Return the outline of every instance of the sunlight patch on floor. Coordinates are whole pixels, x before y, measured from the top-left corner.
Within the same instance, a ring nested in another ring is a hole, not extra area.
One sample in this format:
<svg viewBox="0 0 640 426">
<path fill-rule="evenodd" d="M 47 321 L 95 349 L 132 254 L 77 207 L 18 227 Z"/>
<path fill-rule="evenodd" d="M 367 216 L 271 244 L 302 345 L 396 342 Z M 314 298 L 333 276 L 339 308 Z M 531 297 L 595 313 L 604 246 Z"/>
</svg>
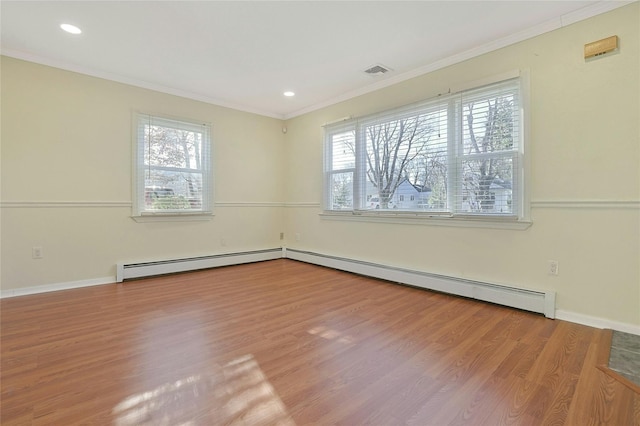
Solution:
<svg viewBox="0 0 640 426">
<path fill-rule="evenodd" d="M 324 326 L 317 326 L 307 331 L 309 334 L 316 335 L 325 339 L 329 340 L 333 340 L 337 339 L 338 342 L 347 344 L 353 342 L 353 338 L 338 331 Z"/>
<path fill-rule="evenodd" d="M 284 405 L 251 354 L 238 358 L 219 368 L 206 374 L 193 375 L 159 386 L 154 389 L 128 397 L 116 405 L 112 411 L 115 426 L 152 425 L 181 425 L 188 426 L 198 424 L 274 425 L 295 426 Z"/>
</svg>

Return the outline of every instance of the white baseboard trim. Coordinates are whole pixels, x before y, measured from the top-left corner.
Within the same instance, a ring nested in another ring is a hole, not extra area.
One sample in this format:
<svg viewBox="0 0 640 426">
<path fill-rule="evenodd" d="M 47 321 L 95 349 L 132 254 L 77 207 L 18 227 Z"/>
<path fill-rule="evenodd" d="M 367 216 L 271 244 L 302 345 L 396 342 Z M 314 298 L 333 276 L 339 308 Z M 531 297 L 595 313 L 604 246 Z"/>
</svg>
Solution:
<svg viewBox="0 0 640 426">
<path fill-rule="evenodd" d="M 122 282 L 122 278 L 136 278 L 149 275 L 156 275 L 223 266 L 227 266 L 281 258 L 285 257 L 283 248 L 261 250 L 249 252 L 233 253 L 187 259 L 180 259 L 172 261 L 146 262 L 148 266 L 145 270 L 145 274 L 141 274 L 140 269 L 135 270 L 127 276 L 124 271 L 124 264 L 117 264 L 119 276 L 113 276 L 35 286 L 13 289 L 0 290 L 0 299 L 71 289 Z"/>
<path fill-rule="evenodd" d="M 278 259 L 284 257 L 282 248 L 269 249 L 243 252 L 232 253 L 177 259 L 171 259 L 155 261 L 138 262 L 118 263 L 116 266 L 117 270 L 116 281 L 121 282 L 127 279 L 144 277 L 204 269 L 270 260 Z"/>
<path fill-rule="evenodd" d="M 418 271 L 402 269 L 384 265 L 292 249 L 284 249 L 284 257 L 305 262 L 399 283 L 498 304 L 543 314 L 549 318 L 555 318 L 555 292 L 550 292 L 517 288 L 509 286 L 439 275 Z"/>
<path fill-rule="evenodd" d="M 466 280 L 391 267 L 387 266 L 292 249 L 283 248 L 279 249 L 260 250 L 255 252 L 233 253 L 199 258 L 195 258 L 196 263 L 186 262 L 181 268 L 188 266 L 193 269 L 198 269 L 247 263 L 282 258 L 286 258 L 391 281 L 495 303 L 541 313 L 548 317 L 602 329 L 610 329 L 637 335 L 640 335 L 640 325 L 636 325 L 559 309 L 555 310 L 555 293 L 524 290 L 498 285 Z M 116 277 L 106 277 L 13 289 L 0 290 L 0 299 L 114 283 L 117 281 Z M 158 262 L 156 272 L 163 273 L 163 262 Z M 515 294 L 503 294 L 504 289 Z M 544 296 L 544 300 L 540 300 L 540 295 Z"/>
<path fill-rule="evenodd" d="M 632 324 L 619 322 L 603 318 L 562 310 L 556 310 L 556 318 L 562 320 L 602 329 L 609 329 L 637 335 L 640 335 L 640 325 L 636 325 Z"/>
<path fill-rule="evenodd" d="M 74 289 L 85 287 L 115 283 L 115 277 L 112 276 L 106 277 L 83 280 L 50 284 L 14 289 L 0 290 L 0 298 L 6 298 L 22 296 L 56 291 Z"/>
</svg>

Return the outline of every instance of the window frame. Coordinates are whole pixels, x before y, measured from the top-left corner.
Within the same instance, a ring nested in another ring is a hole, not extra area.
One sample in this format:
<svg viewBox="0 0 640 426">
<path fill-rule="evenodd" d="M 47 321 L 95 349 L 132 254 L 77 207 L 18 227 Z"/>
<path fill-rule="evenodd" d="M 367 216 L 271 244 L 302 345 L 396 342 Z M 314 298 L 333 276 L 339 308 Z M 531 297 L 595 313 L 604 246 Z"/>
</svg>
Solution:
<svg viewBox="0 0 640 426">
<path fill-rule="evenodd" d="M 155 113 L 136 111 L 133 114 L 133 128 L 132 145 L 133 149 L 132 164 L 132 219 L 138 222 L 163 221 L 193 221 L 210 220 L 213 215 L 213 158 L 212 125 L 207 122 Z M 202 134 L 201 167 L 197 169 L 190 169 L 177 167 L 165 167 L 178 172 L 201 174 L 202 178 L 201 207 L 188 209 L 145 210 L 145 167 L 146 169 L 144 152 L 145 146 L 144 127 L 151 119 L 163 127 L 172 128 L 172 124 L 180 124 L 174 127 Z"/>
<path fill-rule="evenodd" d="M 343 219 L 348 216 L 366 221 L 406 223 L 407 218 L 414 224 L 417 218 L 427 222 L 437 218 L 438 225 L 459 226 L 482 226 L 502 228 L 502 224 L 509 224 L 505 228 L 525 229 L 531 226 L 528 185 L 529 161 L 526 155 L 528 142 L 529 84 L 528 71 L 517 70 L 467 84 L 446 94 L 439 100 L 440 96 L 416 103 L 387 110 L 356 119 L 345 119 L 338 123 L 325 124 L 325 164 L 324 168 L 325 180 L 323 210 L 321 217 Z M 365 167 L 366 155 L 363 128 L 372 123 L 384 123 L 385 116 L 395 119 L 417 111 L 427 111 L 440 107 L 447 102 L 448 135 L 447 140 L 447 171 L 445 179 L 447 184 L 447 198 L 446 211 L 416 209 L 395 211 L 391 209 L 379 211 L 364 208 L 360 203 L 365 202 L 364 186 L 360 184 L 363 179 L 367 180 Z M 474 96 L 482 96 L 483 91 L 490 93 L 492 87 L 511 81 L 515 81 L 517 88 L 517 103 L 513 105 L 518 122 L 518 140 L 515 149 L 477 154 L 466 154 L 462 151 L 464 126 L 461 112 L 464 107 L 464 93 Z M 512 166 L 510 206 L 511 213 L 491 213 L 461 211 L 462 187 L 451 188 L 452 183 L 463 185 L 458 177 L 462 172 L 463 162 L 476 158 L 510 158 Z M 331 169 L 331 152 L 327 150 L 328 137 L 337 131 L 351 128 L 355 132 L 356 146 L 356 164 L 353 181 L 353 210 L 333 210 L 327 201 L 331 198 L 331 188 L 328 184 L 327 176 L 337 171 Z M 452 114 L 459 117 L 456 122 L 451 122 L 451 108 L 460 108 Z"/>
<path fill-rule="evenodd" d="M 325 171 L 329 166 L 332 169 L 325 173 L 324 182 L 325 189 L 331 187 L 335 175 L 347 173 L 352 173 L 355 180 L 356 176 L 356 166 L 343 168 L 333 168 L 333 155 L 334 143 L 333 136 L 354 131 L 355 133 L 355 126 L 348 124 L 345 126 L 334 126 L 331 130 L 326 133 L 324 164 Z M 326 206 L 335 202 L 329 191 L 324 191 L 325 198 L 322 205 Z M 352 198 L 352 207 L 356 200 L 355 187 L 353 185 L 351 194 Z M 351 211 L 347 210 L 331 209 L 331 211 Z"/>
</svg>

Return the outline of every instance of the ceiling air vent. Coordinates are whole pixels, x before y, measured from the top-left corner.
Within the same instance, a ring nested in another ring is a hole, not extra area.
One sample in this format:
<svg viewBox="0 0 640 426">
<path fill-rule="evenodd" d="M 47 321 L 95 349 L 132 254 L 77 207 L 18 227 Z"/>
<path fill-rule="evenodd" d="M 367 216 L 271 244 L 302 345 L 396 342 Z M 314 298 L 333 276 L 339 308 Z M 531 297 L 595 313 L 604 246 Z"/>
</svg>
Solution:
<svg viewBox="0 0 640 426">
<path fill-rule="evenodd" d="M 378 64 L 370 67 L 364 71 L 366 73 L 372 75 L 380 75 L 386 73 L 390 71 L 390 68 L 389 68 L 382 65 Z"/>
</svg>

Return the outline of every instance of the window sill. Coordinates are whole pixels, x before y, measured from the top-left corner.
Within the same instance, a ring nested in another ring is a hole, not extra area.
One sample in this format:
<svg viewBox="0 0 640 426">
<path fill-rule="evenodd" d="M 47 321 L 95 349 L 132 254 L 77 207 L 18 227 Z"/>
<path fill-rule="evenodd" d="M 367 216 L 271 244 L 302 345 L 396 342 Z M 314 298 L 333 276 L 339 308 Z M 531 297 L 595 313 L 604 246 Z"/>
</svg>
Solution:
<svg viewBox="0 0 640 426">
<path fill-rule="evenodd" d="M 337 220 L 361 222 L 420 225 L 431 226 L 440 226 L 497 229 L 518 230 L 526 230 L 532 225 L 532 221 L 524 219 L 509 218 L 501 217 L 477 217 L 471 216 L 457 217 L 438 215 L 412 214 L 410 213 L 384 213 L 350 212 L 325 211 L 320 213 L 320 217 L 325 220 Z"/>
<path fill-rule="evenodd" d="M 181 222 L 204 221 L 208 221 L 212 220 L 214 216 L 212 212 L 199 212 L 197 213 L 154 213 L 135 216 L 130 216 L 133 220 L 140 223 L 149 222 Z"/>
</svg>

